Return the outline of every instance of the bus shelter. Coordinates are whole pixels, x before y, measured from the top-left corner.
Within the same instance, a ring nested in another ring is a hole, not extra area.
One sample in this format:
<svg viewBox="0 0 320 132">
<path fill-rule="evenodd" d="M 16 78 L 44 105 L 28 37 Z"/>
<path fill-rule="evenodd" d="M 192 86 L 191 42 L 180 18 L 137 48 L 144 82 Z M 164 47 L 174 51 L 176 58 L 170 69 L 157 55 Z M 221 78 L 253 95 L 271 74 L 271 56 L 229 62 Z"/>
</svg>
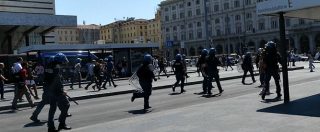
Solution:
<svg viewBox="0 0 320 132">
<path fill-rule="evenodd" d="M 42 53 L 51 52 L 69 51 L 88 52 L 88 56 L 92 53 L 96 54 L 101 60 L 109 56 L 107 55 L 112 55 L 114 59 L 115 66 L 117 67 L 117 65 L 121 65 L 121 67 L 126 67 L 126 71 L 127 75 L 125 76 L 130 76 L 132 73 L 136 71 L 138 67 L 142 64 L 143 58 L 143 56 L 147 53 L 152 55 L 153 53 L 152 54 L 153 49 L 157 49 L 159 48 L 159 44 L 155 43 L 141 44 L 133 44 L 129 43 L 131 44 L 94 44 L 96 45 L 90 44 L 76 44 L 78 45 L 72 44 L 59 44 L 37 45 L 32 45 L 23 47 L 18 50 L 18 54 L 24 53 L 37 52 L 39 58 L 40 57 Z M 87 57 L 90 58 L 90 56 Z"/>
<path fill-rule="evenodd" d="M 264 15 L 277 16 L 279 17 L 279 21 L 280 41 L 280 48 L 281 56 L 287 56 L 287 50 L 288 50 L 286 45 L 286 37 L 285 30 L 286 32 L 285 23 L 285 17 L 300 18 L 311 19 L 315 19 L 319 20 L 320 18 L 319 11 L 320 13 L 320 1 L 318 0 L 267 0 L 269 1 L 265 1 L 257 3 L 257 7 L 256 11 L 258 15 Z M 282 57 L 282 62 L 283 80 L 284 102 L 285 103 L 286 103 L 290 102 L 289 89 L 288 70 L 286 57 Z"/>
</svg>

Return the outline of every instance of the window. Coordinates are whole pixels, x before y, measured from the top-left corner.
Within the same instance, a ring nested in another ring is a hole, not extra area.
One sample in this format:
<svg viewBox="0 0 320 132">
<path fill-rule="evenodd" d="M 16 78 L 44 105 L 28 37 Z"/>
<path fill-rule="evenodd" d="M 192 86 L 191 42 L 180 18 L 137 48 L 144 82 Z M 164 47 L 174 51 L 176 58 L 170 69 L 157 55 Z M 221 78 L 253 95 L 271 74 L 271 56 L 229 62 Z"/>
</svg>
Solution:
<svg viewBox="0 0 320 132">
<path fill-rule="evenodd" d="M 242 33 L 242 29 L 241 24 L 238 24 L 236 27 L 236 32 L 237 34 L 241 34 Z"/>
<path fill-rule="evenodd" d="M 201 22 L 197 22 L 197 27 L 201 27 Z"/>
<path fill-rule="evenodd" d="M 190 41 L 191 40 L 194 39 L 193 31 L 191 31 L 193 30 L 189 31 L 188 37 Z"/>
<path fill-rule="evenodd" d="M 180 14 L 180 19 L 181 19 L 185 18 L 185 14 L 186 13 L 182 12 Z"/>
<path fill-rule="evenodd" d="M 184 4 L 180 4 L 179 7 L 180 8 L 184 8 Z"/>
<path fill-rule="evenodd" d="M 252 23 L 248 24 L 247 25 L 246 30 L 249 31 L 253 31 L 253 27 Z"/>
<path fill-rule="evenodd" d="M 176 8 L 176 6 L 172 6 L 172 10 L 175 10 Z"/>
<path fill-rule="evenodd" d="M 231 20 L 230 19 L 227 15 L 225 18 L 225 22 L 227 23 Z"/>
<path fill-rule="evenodd" d="M 217 36 L 221 36 L 221 30 L 219 29 L 216 30 Z"/>
<path fill-rule="evenodd" d="M 250 13 L 246 13 L 246 18 L 248 19 L 252 18 L 252 14 Z"/>
<path fill-rule="evenodd" d="M 291 25 L 291 19 L 286 19 L 286 27 L 290 27 Z"/>
<path fill-rule="evenodd" d="M 175 26 L 173 26 L 173 31 L 177 31 L 177 27 Z"/>
<path fill-rule="evenodd" d="M 197 38 L 200 39 L 202 38 L 202 31 L 200 29 L 197 33 Z"/>
<path fill-rule="evenodd" d="M 165 21 L 169 21 L 169 16 L 165 16 Z"/>
<path fill-rule="evenodd" d="M 176 20 L 176 14 L 173 14 L 172 17 L 173 20 Z"/>
<path fill-rule="evenodd" d="M 188 26 L 189 28 L 193 28 L 193 24 L 191 23 L 189 23 Z"/>
<path fill-rule="evenodd" d="M 271 23 L 271 29 L 277 29 L 278 27 L 278 25 L 277 20 L 272 20 Z"/>
<path fill-rule="evenodd" d="M 299 19 L 299 24 L 301 25 L 305 24 L 305 20 L 303 19 Z"/>
<path fill-rule="evenodd" d="M 219 24 L 220 22 L 221 21 L 217 18 L 216 20 L 215 18 L 215 24 Z"/>
<path fill-rule="evenodd" d="M 190 9 L 188 12 L 188 17 L 192 17 L 192 11 Z"/>
<path fill-rule="evenodd" d="M 182 30 L 185 29 L 185 25 L 180 25 L 180 29 Z"/>
<path fill-rule="evenodd" d="M 168 8 L 165 8 L 165 12 L 169 11 L 168 10 Z"/>
<path fill-rule="evenodd" d="M 181 37 L 180 35 L 181 39 L 182 40 L 186 40 L 186 34 L 185 33 L 181 33 Z"/>
<path fill-rule="evenodd" d="M 166 28 L 166 32 L 170 32 L 170 29 L 168 28 Z"/>
<path fill-rule="evenodd" d="M 227 10 L 229 9 L 229 3 L 224 3 L 224 9 Z"/>
<path fill-rule="evenodd" d="M 245 0 L 245 5 L 250 5 L 251 4 L 251 0 Z"/>
<path fill-rule="evenodd" d="M 191 6 L 191 2 L 189 2 L 188 1 L 187 6 Z"/>
<path fill-rule="evenodd" d="M 200 4 L 200 0 L 196 0 L 196 5 L 199 5 Z"/>
<path fill-rule="evenodd" d="M 200 9 L 196 9 L 196 15 L 201 15 L 201 10 Z"/>
<path fill-rule="evenodd" d="M 241 1 L 238 0 L 234 1 L 234 6 L 235 8 L 239 8 L 240 6 L 240 2 Z"/>
<path fill-rule="evenodd" d="M 236 21 L 240 21 L 241 20 L 241 16 L 240 15 L 236 15 L 235 18 Z"/>
<path fill-rule="evenodd" d="M 214 11 L 217 12 L 219 11 L 219 5 L 214 5 Z"/>
<path fill-rule="evenodd" d="M 265 30 L 265 23 L 262 21 L 258 23 L 258 29 L 262 31 L 263 30 Z"/>
</svg>

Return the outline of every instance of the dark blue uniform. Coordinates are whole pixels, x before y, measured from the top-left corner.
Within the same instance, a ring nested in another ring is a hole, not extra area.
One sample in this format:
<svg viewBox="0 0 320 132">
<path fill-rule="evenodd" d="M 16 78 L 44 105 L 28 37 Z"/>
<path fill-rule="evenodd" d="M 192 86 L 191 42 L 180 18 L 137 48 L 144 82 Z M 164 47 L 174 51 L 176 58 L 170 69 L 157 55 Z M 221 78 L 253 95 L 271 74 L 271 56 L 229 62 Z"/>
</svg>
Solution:
<svg viewBox="0 0 320 132">
<path fill-rule="evenodd" d="M 220 61 L 214 56 L 209 56 L 206 60 L 206 65 L 204 69 L 205 72 L 207 77 L 206 78 L 203 83 L 205 85 L 204 87 L 206 88 L 205 92 L 207 92 L 210 96 L 212 93 L 211 91 L 213 87 L 212 84 L 213 78 L 214 78 L 216 83 L 219 90 L 219 93 L 222 93 L 223 91 L 223 90 L 220 83 L 219 72 L 217 67 L 220 63 Z"/>
<path fill-rule="evenodd" d="M 251 76 L 253 83 L 257 82 L 256 81 L 254 77 L 253 70 L 252 58 L 251 55 L 247 54 L 246 56 L 245 54 L 245 57 L 243 61 L 242 67 L 244 71 L 244 73 L 242 77 L 242 83 L 245 84 L 245 78 L 247 74 L 247 72 L 249 72 Z"/>
<path fill-rule="evenodd" d="M 53 74 L 48 74 L 48 76 L 46 78 L 46 84 L 48 84 L 49 95 L 50 105 L 48 120 L 48 125 L 49 131 L 51 130 L 55 130 L 54 119 L 54 117 L 57 107 L 58 106 L 61 112 L 59 119 L 60 124 L 59 125 L 59 129 L 65 129 L 66 125 L 65 122 L 68 114 L 68 110 L 70 106 L 69 101 L 64 93 L 63 86 L 63 78 L 61 74 L 61 70 L 57 65 L 54 67 L 52 67 Z"/>
<path fill-rule="evenodd" d="M 185 92 L 184 88 L 184 84 L 186 72 L 186 68 L 184 62 L 182 61 L 175 61 L 172 67 L 173 67 L 175 76 L 176 76 L 176 82 L 173 86 L 172 88 L 174 92 L 175 91 L 175 87 L 177 87 L 177 86 L 180 82 L 181 80 L 181 93 Z"/>
</svg>

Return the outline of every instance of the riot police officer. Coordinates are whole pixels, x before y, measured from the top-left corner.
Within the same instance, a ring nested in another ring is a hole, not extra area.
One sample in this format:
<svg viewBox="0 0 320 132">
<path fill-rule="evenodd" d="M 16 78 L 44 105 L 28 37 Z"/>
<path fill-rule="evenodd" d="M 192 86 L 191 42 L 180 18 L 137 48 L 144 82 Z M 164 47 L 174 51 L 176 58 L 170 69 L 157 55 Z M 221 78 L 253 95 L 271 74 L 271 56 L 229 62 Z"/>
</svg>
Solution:
<svg viewBox="0 0 320 132">
<path fill-rule="evenodd" d="M 206 89 L 208 77 L 205 75 L 205 70 L 204 72 L 205 68 L 204 70 L 206 63 L 206 58 L 208 54 L 208 50 L 207 49 L 203 49 L 201 53 L 201 55 L 197 63 L 197 64 L 199 67 L 200 72 L 202 73 L 203 79 L 203 86 L 202 84 L 203 91 L 198 94 L 206 94 L 207 92 L 207 87 Z"/>
<path fill-rule="evenodd" d="M 253 74 L 253 69 L 252 58 L 250 52 L 247 52 L 244 58 L 243 62 L 242 67 L 244 71 L 244 73 L 242 79 L 242 84 L 245 84 L 245 78 L 247 74 L 247 73 L 249 70 L 253 83 L 257 82 L 256 81 Z"/>
<path fill-rule="evenodd" d="M 36 108 L 34 112 L 33 112 L 31 117 L 29 118 L 33 121 L 37 123 L 41 121 L 38 118 L 38 116 L 43 108 L 46 104 L 49 104 L 49 85 L 48 85 L 51 78 L 49 77 L 53 77 L 53 68 L 52 70 L 54 60 L 54 56 L 50 56 L 47 62 L 46 69 L 45 67 L 44 74 L 44 78 L 45 84 L 44 82 L 43 89 L 42 100 L 38 103 Z"/>
<path fill-rule="evenodd" d="M 113 56 L 109 55 L 106 61 L 107 61 L 107 62 L 104 69 L 104 77 L 105 81 L 102 87 L 105 89 L 106 89 L 106 85 L 108 81 L 109 82 L 109 86 L 111 86 L 111 81 L 114 87 L 118 87 L 117 86 L 114 82 L 113 78 L 112 73 L 114 70 Z"/>
<path fill-rule="evenodd" d="M 220 81 L 218 68 L 217 68 L 220 62 L 215 56 L 216 51 L 215 48 L 211 48 L 209 51 L 209 55 L 206 60 L 205 71 L 205 75 L 207 79 L 203 81 L 207 81 L 203 84 L 206 84 L 205 88 L 207 88 L 206 92 L 207 92 L 208 95 L 212 95 L 211 89 L 213 88 L 212 83 L 214 77 L 216 83 L 219 90 L 219 94 L 220 94 L 224 91 L 221 86 Z"/>
<path fill-rule="evenodd" d="M 66 118 L 68 115 L 68 110 L 70 106 L 69 102 L 67 98 L 67 95 L 63 88 L 63 82 L 61 72 L 62 66 L 67 63 L 68 63 L 68 59 L 63 53 L 59 53 L 54 56 L 54 60 L 51 66 L 49 67 L 52 71 L 46 78 L 46 83 L 48 87 L 49 93 L 50 106 L 48 120 L 48 131 L 51 132 L 55 132 L 63 129 L 65 130 L 69 130 L 72 128 L 68 126 L 67 126 L 65 120 L 66 122 Z M 56 111 L 57 107 L 58 106 L 61 112 L 59 117 L 59 121 L 60 123 L 57 131 L 54 124 L 54 115 Z"/>
<path fill-rule="evenodd" d="M 175 87 L 177 87 L 177 86 L 180 82 L 181 80 L 181 86 L 180 84 L 181 90 L 180 94 L 181 93 L 185 92 L 184 88 L 184 84 L 186 72 L 186 68 L 184 63 L 183 63 L 181 54 L 177 54 L 175 58 L 175 61 L 172 67 L 172 68 L 174 71 L 174 73 L 176 77 L 176 82 L 172 87 L 173 92 L 175 92 Z"/>
<path fill-rule="evenodd" d="M 264 100 L 266 95 L 266 92 L 269 91 L 271 76 L 273 77 L 275 82 L 276 86 L 277 99 L 281 99 L 282 93 L 281 95 L 280 78 L 279 71 L 279 67 L 278 63 L 282 62 L 281 61 L 281 57 L 276 48 L 276 43 L 269 41 L 266 45 L 266 53 L 263 59 L 265 66 L 266 75 L 265 76 L 265 86 L 262 92 L 261 98 Z"/>
<path fill-rule="evenodd" d="M 154 69 L 152 64 L 152 60 L 153 60 L 151 55 L 150 54 L 146 54 L 144 57 L 143 64 L 144 65 L 140 66 L 137 72 L 137 75 L 139 79 L 139 83 L 143 90 L 143 93 L 133 93 L 133 95 L 131 99 L 132 103 L 136 98 L 144 97 L 144 110 L 151 108 L 149 104 L 149 98 L 152 92 L 152 80 L 157 81 L 157 80 L 153 71 Z"/>
</svg>

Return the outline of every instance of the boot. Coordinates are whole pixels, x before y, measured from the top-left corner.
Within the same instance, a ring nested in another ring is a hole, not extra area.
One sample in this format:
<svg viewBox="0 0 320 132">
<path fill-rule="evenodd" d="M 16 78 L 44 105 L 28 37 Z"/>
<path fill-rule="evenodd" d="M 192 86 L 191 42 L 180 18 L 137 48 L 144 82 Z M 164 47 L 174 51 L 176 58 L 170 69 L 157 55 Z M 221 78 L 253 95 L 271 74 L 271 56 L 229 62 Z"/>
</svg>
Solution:
<svg viewBox="0 0 320 132">
<path fill-rule="evenodd" d="M 48 132 L 58 132 L 58 129 L 57 131 L 55 127 L 49 127 L 48 130 Z"/>
<path fill-rule="evenodd" d="M 68 127 L 65 123 L 60 123 L 58 129 L 58 131 L 63 130 L 71 130 L 72 129 L 69 125 Z"/>
</svg>

